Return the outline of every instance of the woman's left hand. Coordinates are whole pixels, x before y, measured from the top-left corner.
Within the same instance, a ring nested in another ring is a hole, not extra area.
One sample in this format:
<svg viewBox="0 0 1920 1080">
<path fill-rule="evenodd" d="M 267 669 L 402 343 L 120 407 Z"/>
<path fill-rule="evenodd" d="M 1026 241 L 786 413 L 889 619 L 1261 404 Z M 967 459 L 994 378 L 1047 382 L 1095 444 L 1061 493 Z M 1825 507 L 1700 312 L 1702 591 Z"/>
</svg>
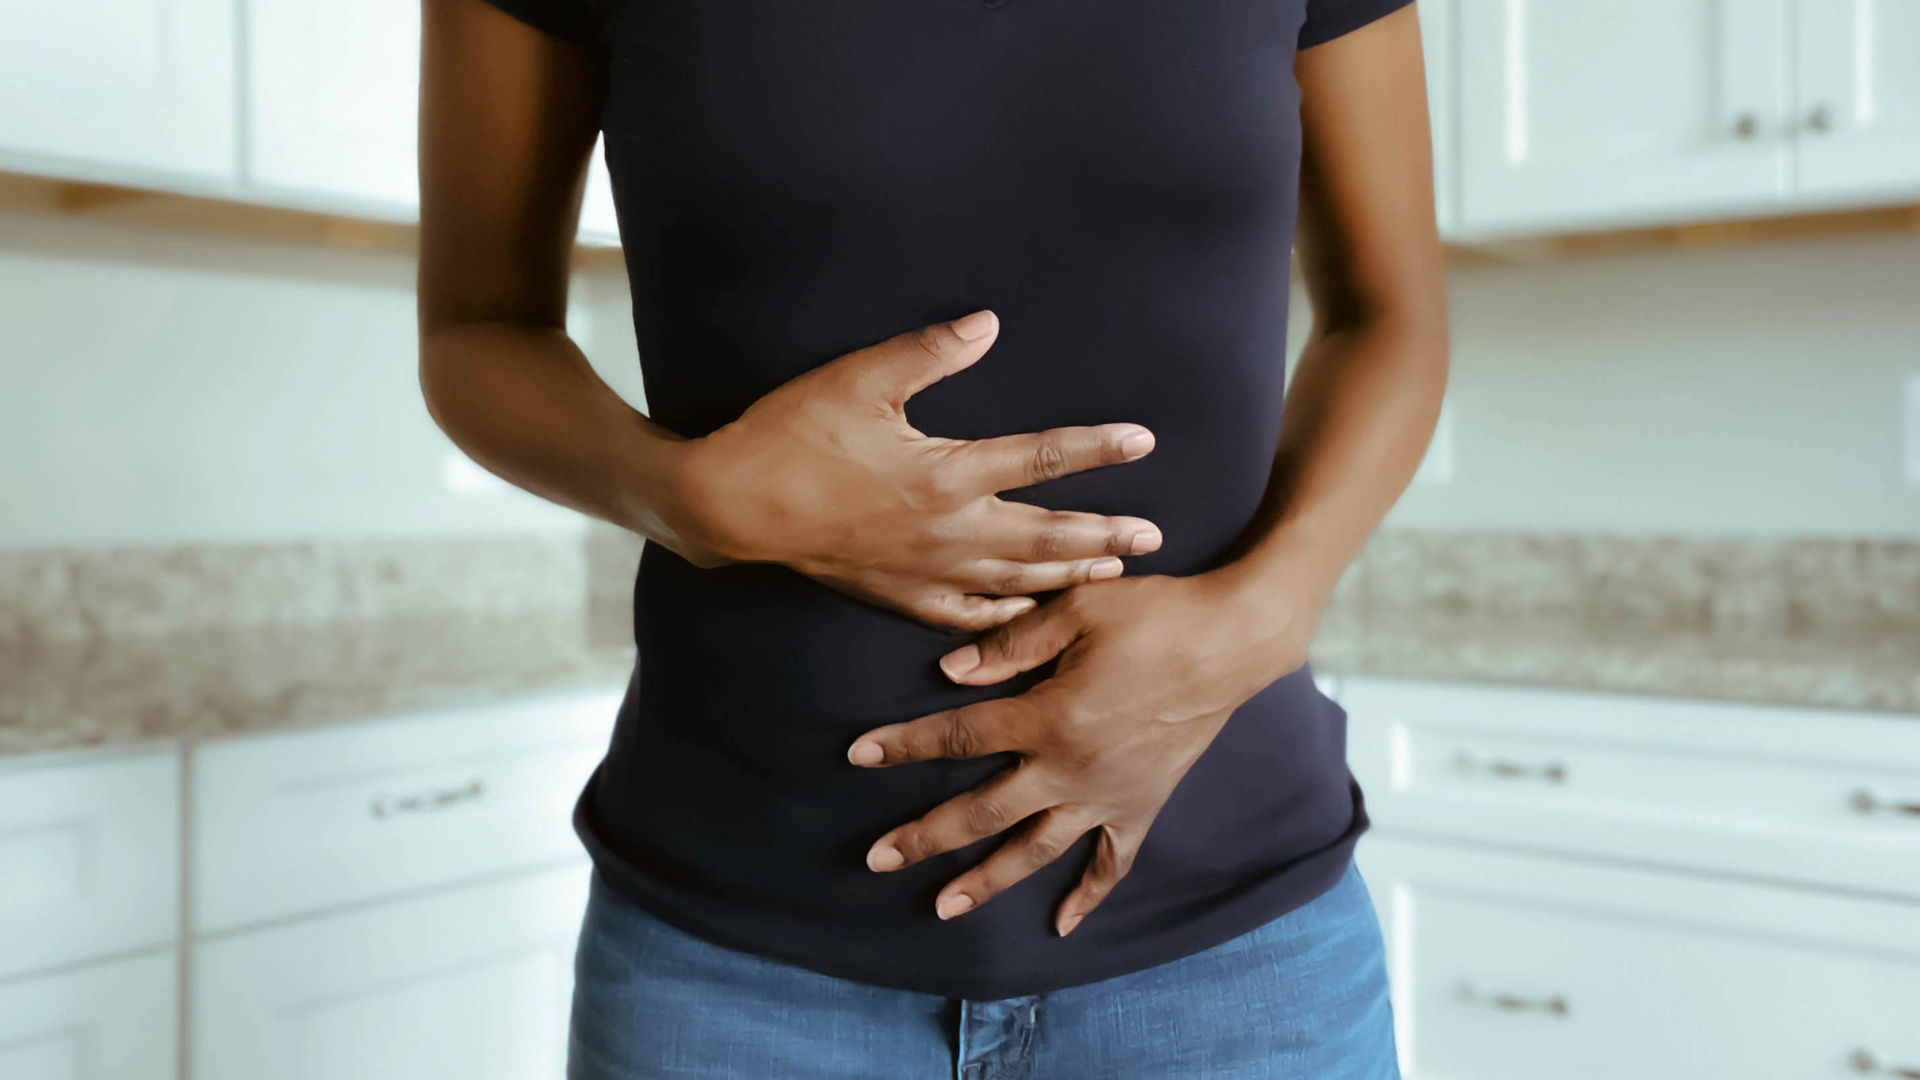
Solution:
<svg viewBox="0 0 1920 1080">
<path fill-rule="evenodd" d="M 1012 836 L 985 860 L 944 887 L 935 904 L 943 920 L 971 910 L 1052 861 L 1089 830 L 1100 831 L 1091 864 L 1056 912 L 1056 932 L 1066 935 L 1125 877 L 1148 829 L 1175 787 L 1240 704 L 1302 663 L 1317 612 L 1264 588 L 1257 603 L 1227 569 L 1190 577 L 1140 576 L 1078 585 L 942 658 L 941 667 L 956 682 L 975 686 L 995 683 L 1059 657 L 1053 674 L 1021 695 L 991 700 L 872 730 L 855 741 L 847 755 L 854 764 L 875 767 L 1012 752 L 1019 761 L 985 783 L 880 838 L 868 852 L 869 868 L 893 871 L 1017 827 Z"/>
</svg>

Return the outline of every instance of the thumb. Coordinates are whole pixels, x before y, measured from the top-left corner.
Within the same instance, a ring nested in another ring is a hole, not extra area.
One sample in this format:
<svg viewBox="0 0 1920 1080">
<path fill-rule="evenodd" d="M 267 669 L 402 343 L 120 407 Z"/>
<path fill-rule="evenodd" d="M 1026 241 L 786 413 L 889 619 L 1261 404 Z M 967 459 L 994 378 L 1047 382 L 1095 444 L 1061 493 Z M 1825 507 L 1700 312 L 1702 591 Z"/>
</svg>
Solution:
<svg viewBox="0 0 1920 1080">
<path fill-rule="evenodd" d="M 909 398 L 932 384 L 969 366 L 983 356 L 997 337 L 998 319 L 992 311 L 983 309 L 949 322 L 932 324 L 894 337 L 848 355 L 855 367 L 859 392 L 882 400 L 898 411 Z"/>
<path fill-rule="evenodd" d="M 1068 611 L 1068 605 L 1056 601 L 1031 610 L 985 633 L 976 641 L 942 656 L 940 663 L 943 671 L 955 682 L 972 685 L 992 684 L 1037 667 L 1056 657 L 1080 636 L 1080 622 Z"/>
</svg>

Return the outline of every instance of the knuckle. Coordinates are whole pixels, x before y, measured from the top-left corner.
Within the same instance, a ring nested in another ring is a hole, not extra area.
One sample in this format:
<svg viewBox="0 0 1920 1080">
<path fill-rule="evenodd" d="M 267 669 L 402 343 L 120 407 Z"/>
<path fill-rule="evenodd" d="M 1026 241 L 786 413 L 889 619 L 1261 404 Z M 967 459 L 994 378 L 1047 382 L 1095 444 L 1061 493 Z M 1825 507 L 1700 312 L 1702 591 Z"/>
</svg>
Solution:
<svg viewBox="0 0 1920 1080">
<path fill-rule="evenodd" d="M 1032 546 L 1032 559 L 1037 562 L 1048 562 L 1058 560 L 1068 544 L 1069 539 L 1067 531 L 1058 525 L 1049 525 L 1044 527 L 1035 535 Z"/>
<path fill-rule="evenodd" d="M 1005 596 L 1019 595 L 1027 591 L 1029 584 L 1029 576 L 1027 572 L 1019 569 L 1014 569 L 1003 574 L 994 584 L 994 588 L 997 594 Z"/>
<path fill-rule="evenodd" d="M 975 756 L 977 740 L 972 729 L 963 713 L 957 710 L 947 713 L 939 735 L 940 748 L 947 756 L 955 758 L 969 758 Z"/>
<path fill-rule="evenodd" d="M 972 799 L 966 806 L 965 815 L 966 824 L 970 831 L 978 835 L 992 835 L 1002 831 L 1009 825 L 1007 808 L 997 800 L 985 797 Z"/>
<path fill-rule="evenodd" d="M 1051 864 L 1065 852 L 1066 844 L 1059 834 L 1048 832 L 1040 832 L 1031 837 L 1025 846 L 1030 863 L 1036 866 Z"/>
<path fill-rule="evenodd" d="M 1043 439 L 1037 445 L 1029 458 L 1028 469 L 1030 479 L 1036 483 L 1047 481 L 1065 474 L 1068 470 L 1068 458 L 1056 440 L 1052 439 Z"/>
<path fill-rule="evenodd" d="M 925 357 L 937 360 L 945 358 L 950 339 L 942 327 L 926 326 L 912 332 L 908 336 L 910 343 Z"/>
</svg>

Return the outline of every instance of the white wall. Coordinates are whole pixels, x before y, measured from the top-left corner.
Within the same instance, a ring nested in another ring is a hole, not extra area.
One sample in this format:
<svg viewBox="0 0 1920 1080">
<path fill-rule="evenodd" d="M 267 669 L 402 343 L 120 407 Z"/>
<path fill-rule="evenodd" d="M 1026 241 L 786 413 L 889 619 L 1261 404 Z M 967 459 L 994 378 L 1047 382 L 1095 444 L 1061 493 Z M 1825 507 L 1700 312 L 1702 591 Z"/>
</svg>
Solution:
<svg viewBox="0 0 1920 1080">
<path fill-rule="evenodd" d="M 507 487 L 449 493 L 445 470 L 452 447 L 427 416 L 417 385 L 412 261 L 409 257 L 177 235 L 99 224 L 0 214 L 0 547 L 576 531 L 580 517 Z M 622 330 L 589 316 L 583 337 L 599 329 L 619 348 Z M 631 331 L 626 330 L 626 364 L 632 365 Z"/>
<path fill-rule="evenodd" d="M 113 226 L 0 214 L 0 547 L 577 530 L 578 517 L 510 489 L 450 494 L 443 475 L 450 446 L 427 417 L 416 387 L 411 260 L 404 257 L 163 234 Z M 1597 530 L 1618 533 L 1920 535 L 1920 489 L 1905 482 L 1899 461 L 1901 381 L 1920 372 L 1920 238 L 1894 237 L 1582 259 L 1536 266 L 1457 269 L 1452 276 L 1456 361 L 1450 398 L 1455 476 L 1451 485 L 1414 487 L 1394 512 L 1393 524 L 1430 529 Z M 576 279 L 573 329 L 612 386 L 642 403 L 623 274 L 606 268 Z"/>
<path fill-rule="evenodd" d="M 1714 250 L 1585 258 L 1536 266 L 1461 268 L 1449 275 L 1454 325 L 1454 366 L 1448 408 L 1453 430 L 1454 481 L 1411 488 L 1389 520 L 1397 525 L 1432 529 L 1767 535 L 1920 536 L 1920 488 L 1904 479 L 1900 393 L 1905 379 L 1920 374 L 1920 237 L 1877 237 Z"/>
</svg>

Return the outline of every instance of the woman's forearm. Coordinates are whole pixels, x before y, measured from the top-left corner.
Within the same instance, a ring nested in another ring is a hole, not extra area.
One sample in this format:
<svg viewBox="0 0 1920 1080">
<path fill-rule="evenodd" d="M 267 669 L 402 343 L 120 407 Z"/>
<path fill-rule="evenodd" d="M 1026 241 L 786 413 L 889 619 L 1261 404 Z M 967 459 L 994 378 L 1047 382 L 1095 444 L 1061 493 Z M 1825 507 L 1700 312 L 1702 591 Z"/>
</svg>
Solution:
<svg viewBox="0 0 1920 1080">
<path fill-rule="evenodd" d="M 687 441 L 656 424 L 624 402 L 593 370 L 580 350 L 559 327 L 501 322 L 470 322 L 439 326 L 423 336 L 419 377 L 430 414 L 453 442 L 483 467 L 530 492 L 685 552 L 682 468 Z"/>
<path fill-rule="evenodd" d="M 1443 307 L 1430 312 L 1358 321 L 1337 330 L 1316 334 L 1302 354 L 1288 391 L 1281 436 L 1264 500 L 1236 549 L 1237 555 L 1217 573 L 1255 601 L 1280 600 L 1269 606 L 1277 617 L 1315 619 L 1342 573 L 1416 472 L 1436 422 L 1447 378 L 1447 332 Z"/>
</svg>

